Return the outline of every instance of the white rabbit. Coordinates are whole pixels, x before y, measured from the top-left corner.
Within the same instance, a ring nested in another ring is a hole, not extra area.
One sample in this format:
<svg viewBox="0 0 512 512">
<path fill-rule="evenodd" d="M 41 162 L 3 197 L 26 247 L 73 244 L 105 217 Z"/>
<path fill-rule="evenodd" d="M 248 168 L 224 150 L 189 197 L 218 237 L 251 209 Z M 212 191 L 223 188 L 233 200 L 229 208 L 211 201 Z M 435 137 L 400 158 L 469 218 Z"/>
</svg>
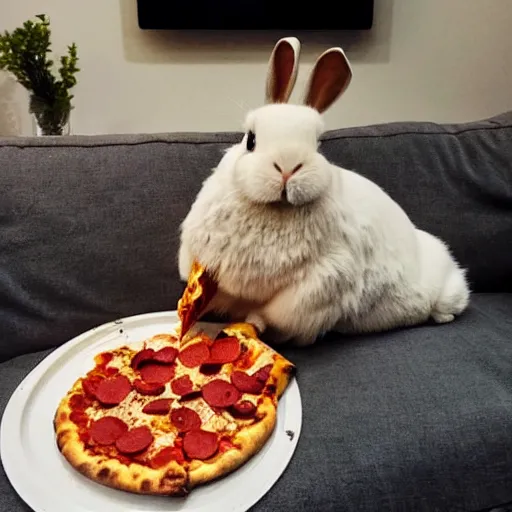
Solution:
<svg viewBox="0 0 512 512">
<path fill-rule="evenodd" d="M 324 129 L 321 115 L 345 90 L 353 76 L 350 66 L 341 48 L 330 48 L 317 59 L 310 76 L 303 105 L 286 104 L 296 81 L 300 43 L 296 38 L 284 38 L 277 43 L 271 55 L 266 85 L 267 104 L 250 112 L 245 119 L 245 134 L 241 142 L 228 149 L 218 165 L 205 181 L 181 227 L 181 245 L 179 253 L 180 277 L 186 281 L 194 258 L 207 268 L 218 281 L 219 291 L 208 310 L 228 314 L 232 320 L 250 322 L 271 342 L 290 340 L 298 344 L 311 344 L 328 330 L 355 333 L 380 331 L 423 323 L 431 318 L 438 323 L 450 322 L 467 307 L 470 295 L 464 270 L 459 267 L 442 241 L 415 227 L 401 207 L 373 182 L 351 171 L 332 165 L 318 151 L 319 139 Z"/>
</svg>

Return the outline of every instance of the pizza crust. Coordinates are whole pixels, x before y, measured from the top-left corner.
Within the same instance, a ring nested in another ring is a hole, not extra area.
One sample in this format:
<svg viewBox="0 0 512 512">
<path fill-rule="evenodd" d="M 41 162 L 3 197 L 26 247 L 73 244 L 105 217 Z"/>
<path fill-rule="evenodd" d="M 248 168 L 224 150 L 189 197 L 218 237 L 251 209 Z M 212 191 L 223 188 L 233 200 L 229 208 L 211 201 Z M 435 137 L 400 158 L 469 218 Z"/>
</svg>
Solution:
<svg viewBox="0 0 512 512">
<path fill-rule="evenodd" d="M 69 397 L 65 397 L 61 402 L 57 410 L 54 420 L 54 427 L 57 438 L 57 446 L 61 453 L 74 468 L 90 479 L 110 487 L 139 494 L 167 495 L 182 496 L 188 494 L 188 481 L 186 469 L 173 460 L 167 465 L 159 469 L 155 469 L 133 462 L 128 466 L 115 459 L 88 453 L 79 437 L 79 427 L 68 418 L 71 412 L 69 405 Z"/>
</svg>

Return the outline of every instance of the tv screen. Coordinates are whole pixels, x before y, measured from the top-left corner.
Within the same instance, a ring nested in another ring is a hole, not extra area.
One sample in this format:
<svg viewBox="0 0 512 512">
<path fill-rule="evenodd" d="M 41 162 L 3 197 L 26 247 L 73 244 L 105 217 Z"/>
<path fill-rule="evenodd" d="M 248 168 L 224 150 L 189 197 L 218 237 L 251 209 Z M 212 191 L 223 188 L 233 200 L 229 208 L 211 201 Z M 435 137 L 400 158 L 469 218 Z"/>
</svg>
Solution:
<svg viewBox="0 0 512 512">
<path fill-rule="evenodd" d="M 227 29 L 244 30 L 248 29 L 263 30 L 367 30 L 372 27 L 374 6 L 374 0 L 307 0 L 302 3 L 297 0 L 257 0 L 249 1 L 237 0 L 184 0 L 176 1 L 154 0 L 137 0 L 138 20 L 140 29 L 161 30 L 182 30 L 186 29 L 195 30 Z"/>
</svg>

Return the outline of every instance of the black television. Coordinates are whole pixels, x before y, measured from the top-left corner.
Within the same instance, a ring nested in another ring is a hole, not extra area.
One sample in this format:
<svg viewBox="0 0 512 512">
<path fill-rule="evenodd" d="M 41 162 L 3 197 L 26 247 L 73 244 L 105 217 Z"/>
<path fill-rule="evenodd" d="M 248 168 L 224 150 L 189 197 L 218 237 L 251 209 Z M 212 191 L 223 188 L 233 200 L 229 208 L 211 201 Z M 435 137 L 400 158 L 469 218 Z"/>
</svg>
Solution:
<svg viewBox="0 0 512 512">
<path fill-rule="evenodd" d="M 231 0 L 137 0 L 138 22 L 140 29 L 147 30 L 306 30 L 368 30 L 372 28 L 374 9 L 374 0 L 301 0 L 266 0 L 239 1 Z"/>
</svg>

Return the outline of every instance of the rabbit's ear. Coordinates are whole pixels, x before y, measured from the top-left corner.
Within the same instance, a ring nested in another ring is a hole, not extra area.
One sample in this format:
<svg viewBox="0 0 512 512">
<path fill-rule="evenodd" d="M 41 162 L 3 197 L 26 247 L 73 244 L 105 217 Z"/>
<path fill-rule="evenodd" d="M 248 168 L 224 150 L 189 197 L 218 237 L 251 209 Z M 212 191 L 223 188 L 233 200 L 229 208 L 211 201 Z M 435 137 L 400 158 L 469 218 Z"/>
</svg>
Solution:
<svg viewBox="0 0 512 512">
<path fill-rule="evenodd" d="M 286 103 L 290 96 L 296 81 L 297 75 L 300 51 L 301 46 L 299 41 L 296 37 L 281 38 L 276 44 L 271 55 L 269 62 L 266 84 L 266 103 Z"/>
<path fill-rule="evenodd" d="M 309 81 L 306 88 L 304 103 L 314 108 L 321 113 L 328 109 L 346 89 L 350 83 L 352 76 L 352 70 L 349 62 L 341 48 L 331 48 L 319 56 L 310 75 Z"/>
</svg>

